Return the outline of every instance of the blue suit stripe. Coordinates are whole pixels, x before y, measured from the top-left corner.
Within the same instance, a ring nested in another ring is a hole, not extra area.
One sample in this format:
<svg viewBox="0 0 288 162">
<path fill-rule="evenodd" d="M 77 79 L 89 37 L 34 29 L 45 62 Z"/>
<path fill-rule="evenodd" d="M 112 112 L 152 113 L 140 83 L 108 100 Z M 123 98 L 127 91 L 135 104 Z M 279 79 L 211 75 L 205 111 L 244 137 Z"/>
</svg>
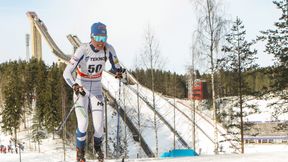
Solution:
<svg viewBox="0 0 288 162">
<path fill-rule="evenodd" d="M 115 66 L 115 65 L 112 54 L 109 50 L 109 60 L 111 64 L 112 68 L 112 72 L 113 70 L 114 74 L 117 70 Z"/>
<path fill-rule="evenodd" d="M 78 61 L 74 69 L 73 70 L 74 72 L 80 62 L 84 57 L 84 55 L 82 55 L 80 59 Z"/>
<path fill-rule="evenodd" d="M 76 134 L 76 147 L 80 149 L 84 149 L 85 148 L 86 140 L 85 139 L 82 141 L 78 139 L 80 138 L 84 138 L 86 136 L 86 132 L 83 133 L 79 131 L 79 130 L 77 127 Z"/>
</svg>

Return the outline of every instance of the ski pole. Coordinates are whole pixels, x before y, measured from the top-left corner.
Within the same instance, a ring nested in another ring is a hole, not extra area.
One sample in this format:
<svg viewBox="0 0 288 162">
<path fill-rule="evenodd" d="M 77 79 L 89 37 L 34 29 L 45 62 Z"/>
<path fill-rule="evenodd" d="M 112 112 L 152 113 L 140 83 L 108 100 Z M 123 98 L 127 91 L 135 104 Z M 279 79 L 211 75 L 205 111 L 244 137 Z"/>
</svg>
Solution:
<svg viewBox="0 0 288 162">
<path fill-rule="evenodd" d="M 62 130 L 68 119 L 71 114 L 74 110 L 76 106 L 76 102 L 79 100 L 79 95 L 78 95 L 74 103 L 73 104 L 73 105 L 69 112 L 66 116 L 65 119 L 64 119 L 56 130 L 56 133 L 58 133 Z"/>
<path fill-rule="evenodd" d="M 117 114 L 117 138 L 116 136 L 117 140 L 117 144 L 116 153 L 116 157 L 119 158 L 120 148 L 120 134 L 119 136 L 120 128 L 120 107 L 121 97 L 120 99 L 121 93 L 121 78 L 117 78 L 119 79 L 119 94 L 118 99 Z"/>
</svg>

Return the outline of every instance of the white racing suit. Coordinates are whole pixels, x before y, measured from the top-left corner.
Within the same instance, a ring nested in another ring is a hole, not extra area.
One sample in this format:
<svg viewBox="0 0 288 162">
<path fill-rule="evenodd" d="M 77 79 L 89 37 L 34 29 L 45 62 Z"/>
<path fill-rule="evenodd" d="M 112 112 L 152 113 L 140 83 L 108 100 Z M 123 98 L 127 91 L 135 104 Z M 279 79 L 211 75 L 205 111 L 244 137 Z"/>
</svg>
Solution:
<svg viewBox="0 0 288 162">
<path fill-rule="evenodd" d="M 101 80 L 102 76 L 102 73 L 105 68 L 105 64 L 106 60 L 110 61 L 112 67 L 112 71 L 116 71 L 115 72 L 121 68 L 113 47 L 107 43 L 104 49 L 100 51 L 94 48 L 92 44 L 87 43 L 81 45 L 77 50 L 64 71 L 63 76 L 65 80 L 69 85 L 71 87 L 76 83 L 83 87 L 86 93 L 85 97 L 80 94 L 76 95 L 74 92 L 74 103 L 76 100 L 75 109 L 78 126 L 76 132 L 76 147 L 80 149 L 84 149 L 86 141 L 86 133 L 88 125 L 88 109 L 91 108 L 92 117 L 94 129 L 94 145 L 101 145 L 102 141 L 103 130 L 104 120 L 104 113 L 103 109 L 104 105 L 103 100 Z M 76 79 L 73 78 L 72 74 L 76 69 L 77 75 Z"/>
</svg>

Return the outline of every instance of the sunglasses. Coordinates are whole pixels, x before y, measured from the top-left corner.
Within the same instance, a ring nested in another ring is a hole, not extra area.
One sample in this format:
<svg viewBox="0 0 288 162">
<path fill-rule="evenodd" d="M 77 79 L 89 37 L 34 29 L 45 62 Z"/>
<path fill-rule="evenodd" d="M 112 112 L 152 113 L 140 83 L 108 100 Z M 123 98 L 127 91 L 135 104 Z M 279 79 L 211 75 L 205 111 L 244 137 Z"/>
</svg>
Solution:
<svg viewBox="0 0 288 162">
<path fill-rule="evenodd" d="M 95 35 L 97 36 L 93 36 L 93 39 L 97 42 L 106 42 L 107 40 L 107 36 L 101 36 Z"/>
</svg>

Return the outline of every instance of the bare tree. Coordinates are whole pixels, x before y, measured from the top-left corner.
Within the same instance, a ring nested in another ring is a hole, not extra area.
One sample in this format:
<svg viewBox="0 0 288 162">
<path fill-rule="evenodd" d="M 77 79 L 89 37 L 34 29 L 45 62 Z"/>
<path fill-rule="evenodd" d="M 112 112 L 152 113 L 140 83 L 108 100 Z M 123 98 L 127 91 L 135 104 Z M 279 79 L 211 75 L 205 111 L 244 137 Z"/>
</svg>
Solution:
<svg viewBox="0 0 288 162">
<path fill-rule="evenodd" d="M 163 58 L 161 57 L 159 47 L 159 43 L 157 39 L 153 30 L 150 25 L 147 25 L 147 28 L 145 29 L 144 38 L 143 50 L 140 55 L 141 61 L 142 66 L 147 69 L 163 69 L 165 62 Z"/>
<path fill-rule="evenodd" d="M 201 48 L 205 53 L 205 55 L 209 61 L 210 68 L 211 72 L 212 92 L 212 108 L 214 112 L 214 122 L 215 127 L 214 136 L 214 141 L 215 145 L 214 150 L 215 154 L 218 154 L 218 145 L 217 114 L 216 104 L 215 85 L 215 81 L 214 77 L 215 69 L 215 60 L 216 60 L 219 47 L 219 44 L 221 40 L 224 36 L 224 32 L 225 26 L 227 21 L 223 18 L 221 10 L 221 5 L 218 1 L 214 0 L 192 0 L 194 3 L 197 10 L 198 16 L 198 26 L 197 31 L 199 35 L 199 44 Z"/>
<path fill-rule="evenodd" d="M 194 31 L 192 35 L 192 44 L 190 48 L 191 48 L 191 65 L 188 65 L 187 68 L 188 76 L 187 74 L 188 92 L 188 96 L 191 97 L 193 96 L 193 88 L 195 79 L 197 79 L 196 73 L 196 69 L 197 69 L 195 65 L 197 59 L 197 61 L 199 66 L 199 56 L 201 52 L 201 51 L 198 44 L 199 35 L 197 31 Z M 196 122 L 195 118 L 195 114 L 196 104 L 194 99 L 190 100 L 192 101 L 191 106 L 192 104 L 191 114 L 192 120 L 191 124 L 192 140 L 191 139 L 193 149 L 196 150 L 196 131 L 195 122 Z"/>
<path fill-rule="evenodd" d="M 163 66 L 164 65 L 163 60 L 161 60 L 159 48 L 159 44 L 156 38 L 154 33 L 153 33 L 151 28 L 149 24 L 145 32 L 145 37 L 144 42 L 143 51 L 141 54 L 141 59 L 145 69 L 150 69 L 151 73 L 151 80 L 152 98 L 153 105 L 154 111 L 154 122 L 155 138 L 156 154 L 154 155 L 158 156 L 158 137 L 157 128 L 156 109 L 155 96 L 154 70 L 157 69 L 161 69 Z"/>
<path fill-rule="evenodd" d="M 137 122 L 138 130 L 140 134 L 143 132 L 142 129 L 141 124 L 143 124 L 142 120 L 141 119 L 142 114 L 141 113 L 141 106 L 139 94 L 139 83 L 136 83 L 137 87 Z M 139 149 L 137 154 L 137 158 L 141 158 L 142 157 L 141 152 L 141 137 L 139 134 L 138 138 L 139 142 Z M 134 64 L 134 68 L 135 70 L 139 69 L 139 65 L 138 56 L 136 55 L 134 63 L 136 64 Z M 139 76 L 138 74 L 135 76 L 137 81 L 138 79 L 139 81 Z"/>
</svg>

